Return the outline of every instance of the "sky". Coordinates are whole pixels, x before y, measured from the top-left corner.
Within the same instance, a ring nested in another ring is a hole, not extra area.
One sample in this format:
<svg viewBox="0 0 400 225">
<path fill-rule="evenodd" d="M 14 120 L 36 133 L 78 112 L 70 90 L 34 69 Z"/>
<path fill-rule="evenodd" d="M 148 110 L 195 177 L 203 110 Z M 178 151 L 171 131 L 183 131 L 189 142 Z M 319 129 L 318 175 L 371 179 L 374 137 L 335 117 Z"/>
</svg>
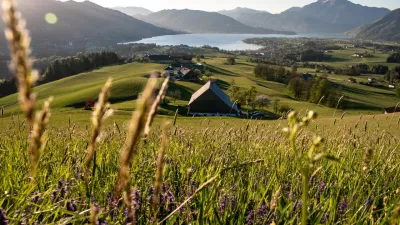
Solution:
<svg viewBox="0 0 400 225">
<path fill-rule="evenodd" d="M 208 11 L 216 11 L 226 9 L 232 9 L 238 7 L 244 7 L 268 11 L 272 13 L 279 13 L 289 8 L 296 6 L 304 6 L 318 0 L 248 0 L 244 1 L 230 0 L 202 0 L 198 1 L 178 0 L 147 0 L 143 1 L 127 0 L 90 0 L 95 3 L 105 7 L 124 6 L 130 6 L 143 7 L 153 11 L 157 11 L 165 9 L 186 9 L 184 8 Z M 384 7 L 394 10 L 392 9 L 400 8 L 400 0 L 349 0 L 355 3 L 368 6 Z M 77 1 L 84 1 L 82 0 L 74 0 Z"/>
</svg>

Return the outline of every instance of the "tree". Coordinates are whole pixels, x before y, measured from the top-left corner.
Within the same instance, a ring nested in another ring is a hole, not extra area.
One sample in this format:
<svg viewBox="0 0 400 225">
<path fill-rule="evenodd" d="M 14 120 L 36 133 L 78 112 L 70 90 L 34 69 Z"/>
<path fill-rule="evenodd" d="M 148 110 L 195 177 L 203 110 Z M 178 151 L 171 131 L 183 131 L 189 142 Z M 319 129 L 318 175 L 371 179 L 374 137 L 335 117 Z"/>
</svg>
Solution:
<svg viewBox="0 0 400 225">
<path fill-rule="evenodd" d="M 267 109 L 270 103 L 270 99 L 269 96 L 265 95 L 260 95 L 255 98 L 254 103 L 257 104 L 262 110 L 265 106 Z"/>
<path fill-rule="evenodd" d="M 235 65 L 236 63 L 236 61 L 234 57 L 228 57 L 227 59 L 227 63 L 226 61 L 227 65 Z"/>
<path fill-rule="evenodd" d="M 251 88 L 245 92 L 246 103 L 248 107 L 251 103 L 253 108 L 253 109 L 255 108 L 255 104 L 252 104 L 253 102 L 253 101 L 255 98 L 257 93 L 256 88 L 257 87 L 251 86 Z"/>
<path fill-rule="evenodd" d="M 310 92 L 310 94 L 309 101 L 313 103 L 319 103 L 319 102 L 323 96 L 324 98 L 322 102 L 323 104 L 328 98 L 331 90 L 331 86 L 328 80 L 319 78 L 315 80 Z"/>
<path fill-rule="evenodd" d="M 202 75 L 203 76 L 201 71 L 198 69 L 196 69 L 193 71 L 196 77 L 200 79 L 201 77 L 202 79 Z"/>
<path fill-rule="evenodd" d="M 201 58 L 198 54 L 196 57 L 197 62 L 201 62 Z"/>
<path fill-rule="evenodd" d="M 180 90 L 179 89 L 175 89 L 175 90 L 168 93 L 167 96 L 171 97 L 174 101 L 174 105 L 175 104 L 177 99 L 181 99 L 182 98 L 182 94 Z"/>
<path fill-rule="evenodd" d="M 279 109 L 279 105 L 280 101 L 279 99 L 274 99 L 273 104 L 272 102 L 273 106 L 274 113 L 278 113 Z"/>
<path fill-rule="evenodd" d="M 246 92 L 241 88 L 240 87 L 231 85 L 229 89 L 228 90 L 229 95 L 233 101 L 239 103 L 237 104 L 241 104 L 246 101 Z"/>
<path fill-rule="evenodd" d="M 290 80 L 288 85 L 287 88 L 288 91 L 290 96 L 297 99 L 300 99 L 304 90 L 305 84 L 305 83 L 304 79 L 297 77 Z"/>
<path fill-rule="evenodd" d="M 294 74 L 296 74 L 298 69 L 297 65 L 295 64 L 293 65 L 292 65 L 291 69 L 291 73 Z"/>
<path fill-rule="evenodd" d="M 400 86 L 397 86 L 395 90 L 395 92 L 396 96 L 400 98 Z"/>
</svg>

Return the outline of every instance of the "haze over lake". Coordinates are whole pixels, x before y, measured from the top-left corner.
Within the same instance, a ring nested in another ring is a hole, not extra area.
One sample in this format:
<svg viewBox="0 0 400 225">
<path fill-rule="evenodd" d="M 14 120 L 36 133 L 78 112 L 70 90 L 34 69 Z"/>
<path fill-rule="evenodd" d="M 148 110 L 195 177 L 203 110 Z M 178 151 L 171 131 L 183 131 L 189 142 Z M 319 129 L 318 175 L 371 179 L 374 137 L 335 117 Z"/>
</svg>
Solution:
<svg viewBox="0 0 400 225">
<path fill-rule="evenodd" d="M 242 41 L 248 38 L 260 38 L 265 37 L 276 38 L 280 38 L 284 37 L 291 38 L 307 37 L 312 38 L 349 38 L 343 35 L 323 34 L 306 34 L 290 35 L 270 34 L 266 35 L 254 34 L 182 34 L 180 35 L 166 35 L 143 39 L 139 41 L 125 43 L 125 44 L 134 43 L 147 43 L 145 44 L 154 43 L 161 46 L 170 45 L 186 45 L 196 47 L 200 47 L 205 45 L 209 45 L 215 47 L 225 50 L 256 50 L 261 48 L 260 46 L 251 44 L 247 44 Z"/>
</svg>

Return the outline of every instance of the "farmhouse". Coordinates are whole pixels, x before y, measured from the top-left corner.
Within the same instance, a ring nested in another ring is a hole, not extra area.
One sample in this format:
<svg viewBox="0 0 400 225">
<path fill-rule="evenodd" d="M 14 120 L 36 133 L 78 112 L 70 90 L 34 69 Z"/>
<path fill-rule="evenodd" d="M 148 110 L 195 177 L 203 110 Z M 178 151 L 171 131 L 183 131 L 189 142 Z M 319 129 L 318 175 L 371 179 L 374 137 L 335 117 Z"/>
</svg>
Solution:
<svg viewBox="0 0 400 225">
<path fill-rule="evenodd" d="M 208 81 L 205 85 L 192 95 L 191 99 L 188 105 L 189 107 L 189 114 L 192 115 L 215 116 L 236 116 L 240 113 L 238 109 L 237 105 L 232 103 L 228 95 L 223 92 L 214 81 Z"/>
<path fill-rule="evenodd" d="M 195 71 L 187 68 L 183 68 L 178 72 L 178 76 L 184 80 L 191 81 L 198 81 L 199 79 L 198 74 L 195 73 Z"/>
<path fill-rule="evenodd" d="M 348 81 L 352 83 L 357 83 L 357 80 L 354 78 L 349 78 Z"/>
<path fill-rule="evenodd" d="M 386 108 L 384 110 L 385 114 L 397 113 L 400 112 L 400 107 L 394 106 L 396 107 L 392 107 Z"/>
</svg>

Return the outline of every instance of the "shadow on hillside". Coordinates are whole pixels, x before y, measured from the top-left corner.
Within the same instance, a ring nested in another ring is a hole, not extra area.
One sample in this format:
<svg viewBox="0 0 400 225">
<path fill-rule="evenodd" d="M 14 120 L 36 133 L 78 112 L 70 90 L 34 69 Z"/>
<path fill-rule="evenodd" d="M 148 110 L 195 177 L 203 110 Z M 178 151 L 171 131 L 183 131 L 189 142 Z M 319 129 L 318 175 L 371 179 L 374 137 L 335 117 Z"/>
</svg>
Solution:
<svg viewBox="0 0 400 225">
<path fill-rule="evenodd" d="M 181 96 L 180 100 L 182 100 L 189 101 L 191 97 L 194 92 L 191 89 L 179 84 L 175 83 L 170 83 L 168 89 L 167 94 L 168 96 L 168 92 L 174 92 L 175 90 L 179 90 L 181 92 Z"/>
<path fill-rule="evenodd" d="M 347 62 L 351 60 L 352 59 L 341 58 L 333 57 L 329 59 L 324 61 L 325 62 L 320 62 L 323 63 L 330 62 L 332 63 L 337 62 L 335 63 L 340 62 Z"/>
<path fill-rule="evenodd" d="M 208 69 L 211 73 L 215 73 L 228 76 L 236 76 L 238 75 L 228 70 L 220 68 L 221 67 L 217 67 L 212 65 L 207 65 Z"/>
</svg>

